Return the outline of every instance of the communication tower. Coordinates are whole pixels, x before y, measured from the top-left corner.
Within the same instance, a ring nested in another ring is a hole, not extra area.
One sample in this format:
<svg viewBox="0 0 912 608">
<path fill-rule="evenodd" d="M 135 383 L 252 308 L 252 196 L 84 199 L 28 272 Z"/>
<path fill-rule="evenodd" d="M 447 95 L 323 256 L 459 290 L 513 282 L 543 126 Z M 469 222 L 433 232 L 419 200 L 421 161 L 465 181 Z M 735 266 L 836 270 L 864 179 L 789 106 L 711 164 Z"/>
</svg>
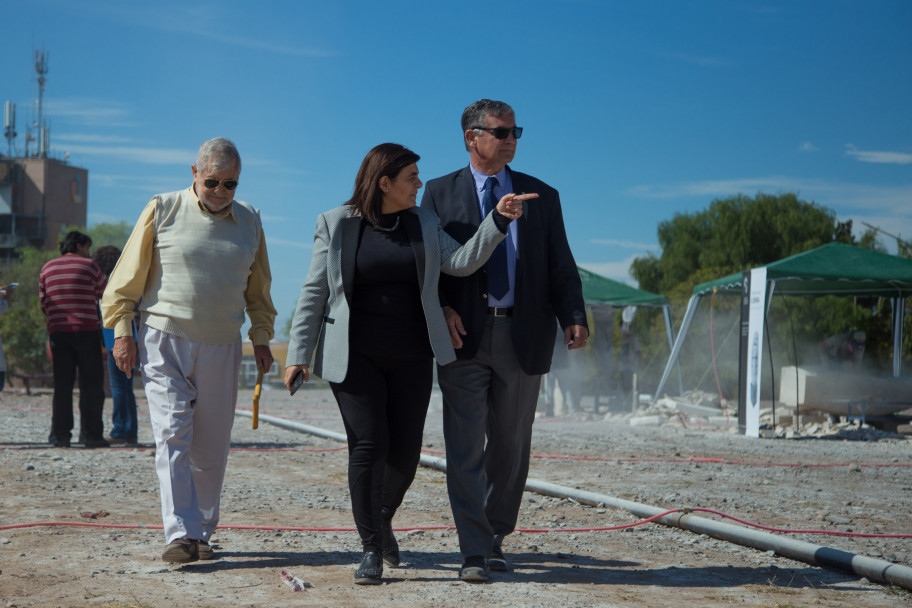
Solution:
<svg viewBox="0 0 912 608">
<path fill-rule="evenodd" d="M 46 126 L 43 115 L 43 98 L 45 90 L 46 76 L 49 70 L 48 65 L 49 53 L 35 50 L 35 69 L 37 74 L 38 90 L 38 119 L 34 126 L 38 132 L 37 135 L 37 146 L 36 156 L 43 158 L 47 158 L 49 140 Z"/>
<path fill-rule="evenodd" d="M 15 129 L 16 117 L 16 105 L 10 101 L 5 101 L 4 120 L 4 136 L 7 140 L 8 144 L 7 156 L 13 156 L 13 143 L 18 134 Z"/>
<path fill-rule="evenodd" d="M 86 225 L 88 193 L 88 170 L 70 165 L 68 157 L 54 158 L 51 152 L 49 130 L 44 109 L 44 99 L 48 70 L 48 52 L 34 51 L 34 67 L 38 89 L 38 95 L 25 121 L 24 154 L 19 155 L 16 119 L 16 105 L 8 100 L 4 108 L 4 136 L 7 141 L 8 155 L 0 154 L 0 270 L 17 259 L 17 250 L 22 247 L 32 246 L 54 251 L 57 247 L 61 231 L 65 226 Z M 0 80 L 0 87 L 7 83 Z"/>
</svg>

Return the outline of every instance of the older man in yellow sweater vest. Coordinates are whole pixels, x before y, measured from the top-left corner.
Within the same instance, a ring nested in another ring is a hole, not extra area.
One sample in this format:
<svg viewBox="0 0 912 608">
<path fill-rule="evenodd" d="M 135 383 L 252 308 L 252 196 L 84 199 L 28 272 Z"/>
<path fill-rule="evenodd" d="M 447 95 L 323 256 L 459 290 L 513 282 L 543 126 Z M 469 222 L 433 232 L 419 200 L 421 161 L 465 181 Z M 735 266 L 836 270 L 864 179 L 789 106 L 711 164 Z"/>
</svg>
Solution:
<svg viewBox="0 0 912 608">
<path fill-rule="evenodd" d="M 139 359 L 156 445 L 155 465 L 159 480 L 166 544 L 163 561 L 181 563 L 215 558 L 208 542 L 218 524 L 220 495 L 226 467 L 237 396 L 237 378 L 241 361 L 241 330 L 245 309 L 252 323 L 249 333 L 258 367 L 268 369 L 274 361 L 268 344 L 274 335 L 275 310 L 270 295 L 271 276 L 259 212 L 249 204 L 233 199 L 242 164 L 235 145 L 227 139 L 215 138 L 202 143 L 193 170 L 193 185 L 185 190 L 157 195 L 146 205 L 109 280 L 102 302 L 104 325 L 115 330 L 114 356 L 119 368 L 129 376 L 136 362 L 137 346 L 130 327 L 137 305 L 142 317 L 137 334 Z"/>
</svg>

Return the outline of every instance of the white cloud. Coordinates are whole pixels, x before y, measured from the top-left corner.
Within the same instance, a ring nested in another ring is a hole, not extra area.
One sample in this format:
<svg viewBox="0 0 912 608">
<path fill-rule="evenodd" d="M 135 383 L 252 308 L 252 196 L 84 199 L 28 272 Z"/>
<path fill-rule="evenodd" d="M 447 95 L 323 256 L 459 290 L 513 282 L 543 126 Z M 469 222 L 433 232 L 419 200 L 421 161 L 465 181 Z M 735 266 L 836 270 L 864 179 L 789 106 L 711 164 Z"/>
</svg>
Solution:
<svg viewBox="0 0 912 608">
<path fill-rule="evenodd" d="M 639 243 L 631 241 L 618 240 L 614 239 L 593 239 L 589 241 L 595 244 L 618 247 L 628 249 L 632 249 L 640 251 L 646 251 L 656 249 L 658 244 L 654 243 Z"/>
<path fill-rule="evenodd" d="M 94 144 L 120 144 L 129 143 L 131 140 L 125 137 L 117 136 L 110 136 L 94 134 L 72 133 L 65 133 L 63 134 L 55 134 L 54 141 L 59 141 Z"/>
<path fill-rule="evenodd" d="M 846 209 L 871 209 L 883 214 L 894 213 L 902 218 L 908 215 L 909 203 L 912 199 L 912 183 L 893 186 L 880 186 L 821 179 L 811 179 L 782 176 L 763 177 L 722 180 L 710 180 L 657 185 L 644 185 L 628 188 L 624 193 L 632 197 L 648 199 L 701 198 L 708 199 L 743 194 L 754 196 L 758 191 L 775 194 L 794 191 L 801 199 L 811 201 L 837 210 Z"/>
<path fill-rule="evenodd" d="M 813 143 L 809 142 L 804 142 L 799 146 L 798 150 L 802 152 L 811 152 L 818 151 L 818 149 Z"/>
<path fill-rule="evenodd" d="M 299 57 L 322 58 L 337 56 L 335 51 L 311 47 L 306 47 L 269 38 L 270 34 L 277 35 L 277 31 L 266 32 L 260 37 L 240 34 L 249 32 L 250 23 L 231 21 L 231 12 L 225 10 L 221 4 L 206 4 L 188 3 L 182 6 L 172 6 L 163 11 L 160 6 L 152 4 L 147 6 L 129 3 L 105 3 L 97 7 L 80 5 L 80 10 L 97 12 L 97 17 L 157 30 L 190 35 L 197 39 L 205 39 L 213 41 L 222 46 L 230 45 L 248 48 L 275 54 Z"/>
<path fill-rule="evenodd" d="M 846 144 L 846 154 L 853 157 L 862 162 L 884 164 L 912 164 L 912 153 L 881 151 L 869 151 L 859 150 L 852 144 Z"/>
<path fill-rule="evenodd" d="M 45 114 L 56 118 L 67 118 L 76 123 L 88 126 L 124 127 L 132 127 L 137 126 L 136 122 L 129 118 L 131 112 L 126 105 L 116 100 L 88 98 L 71 98 L 69 99 L 51 99 L 46 102 Z M 54 133 L 54 138 L 58 137 L 58 133 Z"/>
<path fill-rule="evenodd" d="M 140 176 L 128 174 L 119 174 L 95 172 L 90 172 L 89 176 L 90 184 L 90 203 L 94 190 L 114 189 L 128 193 L 123 197 L 128 204 L 140 205 L 139 210 L 135 211 L 137 216 L 143 205 L 151 199 L 153 194 L 173 191 L 190 185 L 192 177 L 188 168 L 185 180 L 181 180 L 173 175 L 164 174 L 160 176 Z"/>
<path fill-rule="evenodd" d="M 782 176 L 769 176 L 767 177 L 731 179 L 727 180 L 708 180 L 692 182 L 682 182 L 664 185 L 647 185 L 635 186 L 627 189 L 626 193 L 635 197 L 661 199 L 667 198 L 728 196 L 740 193 L 747 193 L 752 195 L 759 191 L 769 191 L 773 192 L 801 190 L 812 184 L 819 185 L 812 180 L 804 180 Z"/>
<path fill-rule="evenodd" d="M 192 164 L 195 160 L 197 151 L 195 150 L 172 148 L 158 148 L 139 146 L 122 146 L 118 145 L 106 146 L 81 145 L 77 144 L 65 146 L 66 152 L 88 156 L 116 157 L 120 160 L 124 160 L 148 164 L 163 165 L 171 164 L 186 165 Z"/>
<path fill-rule="evenodd" d="M 621 261 L 585 262 L 577 262 L 578 266 L 602 276 L 637 287 L 636 281 L 630 276 L 630 267 L 636 256 L 631 256 Z"/>
</svg>

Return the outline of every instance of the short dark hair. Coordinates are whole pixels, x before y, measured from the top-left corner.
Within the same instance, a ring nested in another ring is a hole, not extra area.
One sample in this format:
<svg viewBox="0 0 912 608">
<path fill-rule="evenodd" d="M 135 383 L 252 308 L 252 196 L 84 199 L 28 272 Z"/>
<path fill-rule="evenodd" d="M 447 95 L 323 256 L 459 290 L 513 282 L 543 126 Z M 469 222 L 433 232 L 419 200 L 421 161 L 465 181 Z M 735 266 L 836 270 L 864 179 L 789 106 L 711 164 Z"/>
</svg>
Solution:
<svg viewBox="0 0 912 608">
<path fill-rule="evenodd" d="M 93 259 L 105 275 L 110 275 L 114 268 L 121 254 L 121 250 L 115 246 L 103 246 L 96 249 L 93 255 Z"/>
<path fill-rule="evenodd" d="M 420 156 L 402 145 L 394 143 L 383 143 L 370 150 L 363 160 L 356 177 L 352 197 L 345 204 L 359 211 L 372 225 L 378 225 L 382 211 L 382 194 L 379 184 L 382 177 L 387 177 L 392 180 L 406 167 L 418 162 Z"/>
<path fill-rule="evenodd" d="M 69 231 L 64 237 L 59 246 L 61 254 L 75 253 L 78 251 L 78 247 L 87 244 L 91 247 L 92 239 L 87 235 L 78 231 Z"/>
<path fill-rule="evenodd" d="M 499 117 L 511 115 L 515 116 L 515 112 L 511 106 L 505 102 L 488 99 L 482 99 L 473 103 L 464 109 L 462 116 L 461 123 L 463 133 L 476 126 L 486 126 L 486 120 L 488 116 Z"/>
</svg>

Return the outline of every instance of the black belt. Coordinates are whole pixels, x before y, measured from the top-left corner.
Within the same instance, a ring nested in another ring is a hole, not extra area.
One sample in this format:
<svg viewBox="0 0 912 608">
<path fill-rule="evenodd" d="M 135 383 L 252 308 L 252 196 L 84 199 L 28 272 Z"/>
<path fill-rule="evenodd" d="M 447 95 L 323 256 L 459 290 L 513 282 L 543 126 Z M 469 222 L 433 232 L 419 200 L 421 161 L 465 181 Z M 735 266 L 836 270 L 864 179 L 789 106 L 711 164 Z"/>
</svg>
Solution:
<svg viewBox="0 0 912 608">
<path fill-rule="evenodd" d="M 513 314 L 513 307 L 488 307 L 488 314 L 495 317 L 511 317 Z"/>
</svg>

